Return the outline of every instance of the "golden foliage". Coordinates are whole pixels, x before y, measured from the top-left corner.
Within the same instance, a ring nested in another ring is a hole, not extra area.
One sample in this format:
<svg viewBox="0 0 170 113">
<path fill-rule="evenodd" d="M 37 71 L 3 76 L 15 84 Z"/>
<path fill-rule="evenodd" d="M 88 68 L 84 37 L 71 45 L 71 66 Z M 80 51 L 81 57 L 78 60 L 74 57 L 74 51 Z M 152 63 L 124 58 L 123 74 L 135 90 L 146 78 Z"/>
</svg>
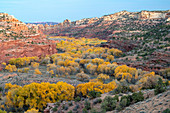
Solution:
<svg viewBox="0 0 170 113">
<path fill-rule="evenodd" d="M 18 72 L 23 73 L 29 73 L 27 72 L 31 69 L 27 68 L 22 68 L 24 69 L 18 69 Z"/>
<path fill-rule="evenodd" d="M 35 56 L 36 57 L 30 57 L 16 58 L 12 58 L 9 60 L 9 64 L 18 66 L 22 66 L 27 65 L 32 62 L 34 61 L 38 61 L 39 59 L 39 58 Z"/>
<path fill-rule="evenodd" d="M 125 65 L 120 65 L 122 66 L 118 66 L 115 70 L 115 75 L 118 73 L 130 73 L 131 75 L 135 75 L 136 71 L 137 71 L 136 68 L 132 68 Z"/>
<path fill-rule="evenodd" d="M 52 76 L 54 73 L 54 72 L 55 71 L 51 70 L 49 71 Z"/>
<path fill-rule="evenodd" d="M 37 109 L 33 108 L 29 110 L 28 110 L 25 112 L 23 113 L 39 113 Z"/>
<path fill-rule="evenodd" d="M 121 56 L 122 55 L 122 51 L 117 49 L 111 48 L 113 49 L 109 49 L 108 52 L 110 55 Z"/>
<path fill-rule="evenodd" d="M 31 62 L 31 66 L 34 68 L 38 68 L 39 67 L 39 63 L 35 62 Z"/>
<path fill-rule="evenodd" d="M 23 106 L 27 106 L 31 109 L 32 108 L 37 108 L 42 110 L 46 105 L 48 103 L 53 103 L 59 100 L 72 100 L 74 97 L 74 93 L 75 89 L 74 86 L 71 85 L 64 82 L 58 82 L 57 84 L 43 83 L 32 83 L 28 85 L 22 86 L 24 87 L 14 85 L 14 86 L 10 84 L 6 84 L 6 86 L 5 87 L 9 89 L 6 95 L 6 101 L 5 103 L 7 107 L 16 107 L 23 108 Z"/>
<path fill-rule="evenodd" d="M 145 77 L 150 77 L 155 76 L 155 72 L 151 72 L 146 74 L 142 75 Z"/>
<path fill-rule="evenodd" d="M 39 71 L 38 67 L 37 70 L 36 68 L 34 74 L 38 74 L 41 75 L 43 74 Z"/>
<path fill-rule="evenodd" d="M 6 63 L 4 62 L 3 61 L 2 65 L 6 66 Z"/>
<path fill-rule="evenodd" d="M 104 63 L 104 60 L 103 59 L 95 58 L 96 59 L 92 59 L 92 63 L 95 64 L 99 65 L 100 64 Z"/>
<path fill-rule="evenodd" d="M 106 80 L 110 78 L 109 75 L 103 74 L 99 74 L 97 78 L 99 80 L 104 82 Z"/>
<path fill-rule="evenodd" d="M 51 70 L 56 69 L 56 65 L 54 64 L 48 64 L 47 67 L 47 71 Z"/>
<path fill-rule="evenodd" d="M 64 61 L 58 61 L 57 65 L 64 66 Z"/>
<path fill-rule="evenodd" d="M 22 69 L 18 69 L 18 72 L 21 73 L 22 73 Z"/>
<path fill-rule="evenodd" d="M 107 55 L 106 61 L 109 62 L 113 61 L 114 60 L 114 56 L 112 55 Z"/>
<path fill-rule="evenodd" d="M 139 80 L 140 83 L 144 83 L 147 82 L 147 80 L 151 78 L 153 79 L 153 78 L 157 78 L 161 76 L 157 76 L 155 75 L 155 72 L 150 72 L 150 73 L 147 73 L 142 76 L 142 78 Z M 152 77 L 154 77 L 152 78 Z"/>
<path fill-rule="evenodd" d="M 129 73 L 120 73 L 120 72 L 116 74 L 115 77 L 115 78 L 123 80 L 123 79 L 127 79 L 130 83 L 131 78 L 132 80 L 132 75 Z"/>
<path fill-rule="evenodd" d="M 5 85 L 5 89 L 9 89 L 7 90 L 13 89 L 21 87 L 15 84 L 13 85 L 10 83 L 6 83 Z"/>
<path fill-rule="evenodd" d="M 87 96 L 87 93 L 90 91 L 95 91 L 99 92 L 104 93 L 111 91 L 117 87 L 116 84 L 116 82 L 114 81 L 111 82 L 107 84 L 104 84 L 100 82 L 90 82 L 82 84 L 80 84 L 76 87 L 77 91 L 77 94 L 81 93 L 84 95 L 82 96 Z"/>
<path fill-rule="evenodd" d="M 11 65 L 9 64 L 4 68 L 10 72 L 17 71 L 17 69 L 15 65 Z"/>
</svg>

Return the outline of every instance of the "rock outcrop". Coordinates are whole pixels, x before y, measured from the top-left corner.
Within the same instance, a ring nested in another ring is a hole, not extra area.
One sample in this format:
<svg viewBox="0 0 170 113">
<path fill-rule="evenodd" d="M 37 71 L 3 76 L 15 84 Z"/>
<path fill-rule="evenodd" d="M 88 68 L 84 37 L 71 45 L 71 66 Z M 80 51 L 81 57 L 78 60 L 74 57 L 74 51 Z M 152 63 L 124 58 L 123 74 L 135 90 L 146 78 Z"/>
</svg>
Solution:
<svg viewBox="0 0 170 113">
<path fill-rule="evenodd" d="M 148 26 L 148 29 L 167 20 L 170 16 L 170 10 L 166 10 L 168 11 L 149 11 L 133 12 L 123 11 L 116 13 L 108 15 L 105 15 L 99 18 L 98 17 L 92 18 L 87 18 L 75 21 L 71 21 L 67 19 L 63 22 L 56 25 L 49 26 L 45 26 L 46 29 L 43 30 L 44 33 L 49 34 L 53 34 L 70 36 L 77 37 L 88 37 L 93 38 L 91 37 L 106 38 L 111 37 L 114 35 L 114 31 L 120 31 L 120 32 L 129 30 L 132 31 L 141 29 L 141 31 L 147 30 L 142 28 L 144 27 L 143 25 Z M 132 28 L 127 29 L 126 27 L 130 26 L 131 24 L 132 26 Z"/>
<path fill-rule="evenodd" d="M 12 16 L 5 13 L 0 13 L 0 55 L 0 70 L 2 69 L 1 64 L 2 62 L 6 62 L 11 58 L 17 58 L 26 56 L 29 57 L 33 56 L 37 56 L 39 57 L 53 54 L 57 52 L 56 48 L 55 41 L 50 40 L 46 39 L 46 36 L 38 29 L 45 29 L 50 26 L 45 26 L 45 27 L 42 25 L 26 24 L 20 21 Z"/>
<path fill-rule="evenodd" d="M 170 10 L 166 11 L 163 11 L 165 12 L 159 11 L 142 11 L 140 12 L 138 17 L 141 19 L 159 19 L 168 18 L 170 13 Z"/>
<path fill-rule="evenodd" d="M 13 16 L 6 13 L 0 13 L 0 27 L 1 25 L 0 30 L 0 41 L 3 40 L 7 40 L 12 39 L 16 40 L 18 38 L 24 38 L 25 36 L 27 37 L 31 35 L 40 35 L 38 29 L 38 27 L 36 26 L 27 25 L 24 23 L 20 21 Z"/>
</svg>

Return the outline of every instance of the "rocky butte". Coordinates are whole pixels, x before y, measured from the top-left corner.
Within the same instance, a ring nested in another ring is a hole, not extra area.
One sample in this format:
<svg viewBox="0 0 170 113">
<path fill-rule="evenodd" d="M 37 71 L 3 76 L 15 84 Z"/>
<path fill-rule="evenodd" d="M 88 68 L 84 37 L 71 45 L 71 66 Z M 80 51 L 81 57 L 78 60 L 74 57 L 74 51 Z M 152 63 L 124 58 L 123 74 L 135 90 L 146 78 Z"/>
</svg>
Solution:
<svg viewBox="0 0 170 113">
<path fill-rule="evenodd" d="M 37 56 L 39 57 L 53 54 L 57 52 L 55 48 L 57 48 L 54 46 L 56 46 L 54 42 L 50 40 L 47 40 L 45 35 L 39 29 L 44 29 L 44 26 L 39 25 L 39 28 L 38 27 L 37 25 L 31 24 L 26 24 L 20 21 L 13 16 L 10 15 L 6 13 L 0 13 L 0 55 L 0 64 L 3 63 L 1 62 L 6 62 L 11 58 L 17 58 L 26 56 L 29 57 L 33 56 Z M 1 68 L 1 64 L 0 66 L 0 70 Z"/>
<path fill-rule="evenodd" d="M 86 37 L 90 37 L 107 38 L 114 34 L 114 30 L 115 32 L 118 28 L 115 27 L 121 27 L 125 25 L 123 24 L 127 24 L 130 23 L 132 21 L 136 22 L 140 24 L 144 24 L 147 22 L 145 21 L 150 21 L 152 20 L 154 24 L 159 23 L 160 23 L 163 21 L 169 20 L 170 14 L 170 10 L 166 10 L 168 11 L 149 11 L 133 12 L 123 11 L 116 13 L 108 15 L 105 15 L 99 18 L 98 17 L 92 18 L 87 18 L 75 21 L 71 21 L 67 19 L 63 22 L 56 25 L 48 26 L 44 26 L 47 28 L 43 31 L 47 34 L 52 34 L 63 35 L 79 37 L 82 36 Z M 124 29 L 118 29 L 121 31 Z M 124 23 L 124 22 L 128 22 L 128 23 Z"/>
</svg>

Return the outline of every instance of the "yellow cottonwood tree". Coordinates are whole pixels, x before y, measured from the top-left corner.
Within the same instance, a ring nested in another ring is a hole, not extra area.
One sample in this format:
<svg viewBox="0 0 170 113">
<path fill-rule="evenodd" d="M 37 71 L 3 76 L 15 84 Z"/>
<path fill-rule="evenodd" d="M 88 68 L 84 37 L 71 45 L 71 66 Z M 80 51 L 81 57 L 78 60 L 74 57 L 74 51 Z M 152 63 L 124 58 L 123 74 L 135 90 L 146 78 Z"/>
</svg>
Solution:
<svg viewBox="0 0 170 113">
<path fill-rule="evenodd" d="M 125 65 L 120 65 L 122 66 L 118 66 L 115 70 L 115 75 L 118 73 L 130 73 L 130 74 L 135 76 L 136 70 L 137 72 L 136 68 L 129 67 Z"/>
<path fill-rule="evenodd" d="M 130 82 L 132 78 L 132 75 L 129 73 L 120 73 L 120 72 L 116 74 L 115 77 L 115 78 L 123 80 L 124 79 L 126 79 Z"/>
<path fill-rule="evenodd" d="M 110 78 L 109 75 L 103 74 L 99 74 L 97 78 L 99 80 L 105 83 L 105 79 L 106 80 Z"/>
<path fill-rule="evenodd" d="M 80 84 L 76 87 L 77 91 L 77 94 L 81 93 L 84 95 L 82 96 L 87 96 L 87 93 L 90 91 L 95 91 L 99 92 L 104 93 L 111 91 L 117 87 L 116 82 L 114 81 L 111 82 L 107 84 L 104 84 L 100 82 L 90 82 L 82 84 Z"/>
<path fill-rule="evenodd" d="M 29 109 L 33 108 L 37 108 L 41 110 L 45 107 L 47 103 L 53 103 L 60 100 L 71 100 L 74 98 L 74 94 L 75 90 L 74 86 L 71 85 L 64 82 L 59 82 L 55 84 L 45 83 L 32 83 L 28 85 L 22 86 L 24 87 L 14 85 L 14 86 L 10 84 L 6 84 L 6 86 L 5 86 L 8 90 L 8 92 L 6 94 L 6 99 L 5 103 L 7 107 L 23 108 L 23 106 L 27 106 Z"/>
<path fill-rule="evenodd" d="M 15 65 L 11 65 L 9 64 L 4 68 L 10 72 L 17 71 L 17 69 Z"/>
<path fill-rule="evenodd" d="M 107 55 L 106 61 L 109 62 L 113 61 L 114 60 L 114 56 L 112 55 Z"/>
<path fill-rule="evenodd" d="M 39 58 L 35 56 L 36 57 L 28 57 L 16 58 L 12 58 L 9 60 L 9 64 L 19 66 L 19 67 L 28 65 L 30 62 L 37 61 L 39 60 Z"/>
</svg>

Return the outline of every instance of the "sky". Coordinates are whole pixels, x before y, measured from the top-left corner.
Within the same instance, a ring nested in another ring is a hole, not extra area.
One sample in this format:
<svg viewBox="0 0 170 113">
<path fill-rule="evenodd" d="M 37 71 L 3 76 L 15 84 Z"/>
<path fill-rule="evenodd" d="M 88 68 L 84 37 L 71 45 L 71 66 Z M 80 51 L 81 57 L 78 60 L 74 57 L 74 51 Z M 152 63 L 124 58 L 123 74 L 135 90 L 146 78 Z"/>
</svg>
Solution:
<svg viewBox="0 0 170 113">
<path fill-rule="evenodd" d="M 144 10 L 169 10 L 170 8 L 170 0 L 0 0 L 0 12 L 4 12 L 9 14 L 12 15 L 21 21 L 26 22 L 61 22 L 66 19 L 73 21 L 85 18 L 98 17 L 100 17 L 104 15 L 111 14 L 124 10 L 130 11 L 133 12 Z"/>
</svg>

